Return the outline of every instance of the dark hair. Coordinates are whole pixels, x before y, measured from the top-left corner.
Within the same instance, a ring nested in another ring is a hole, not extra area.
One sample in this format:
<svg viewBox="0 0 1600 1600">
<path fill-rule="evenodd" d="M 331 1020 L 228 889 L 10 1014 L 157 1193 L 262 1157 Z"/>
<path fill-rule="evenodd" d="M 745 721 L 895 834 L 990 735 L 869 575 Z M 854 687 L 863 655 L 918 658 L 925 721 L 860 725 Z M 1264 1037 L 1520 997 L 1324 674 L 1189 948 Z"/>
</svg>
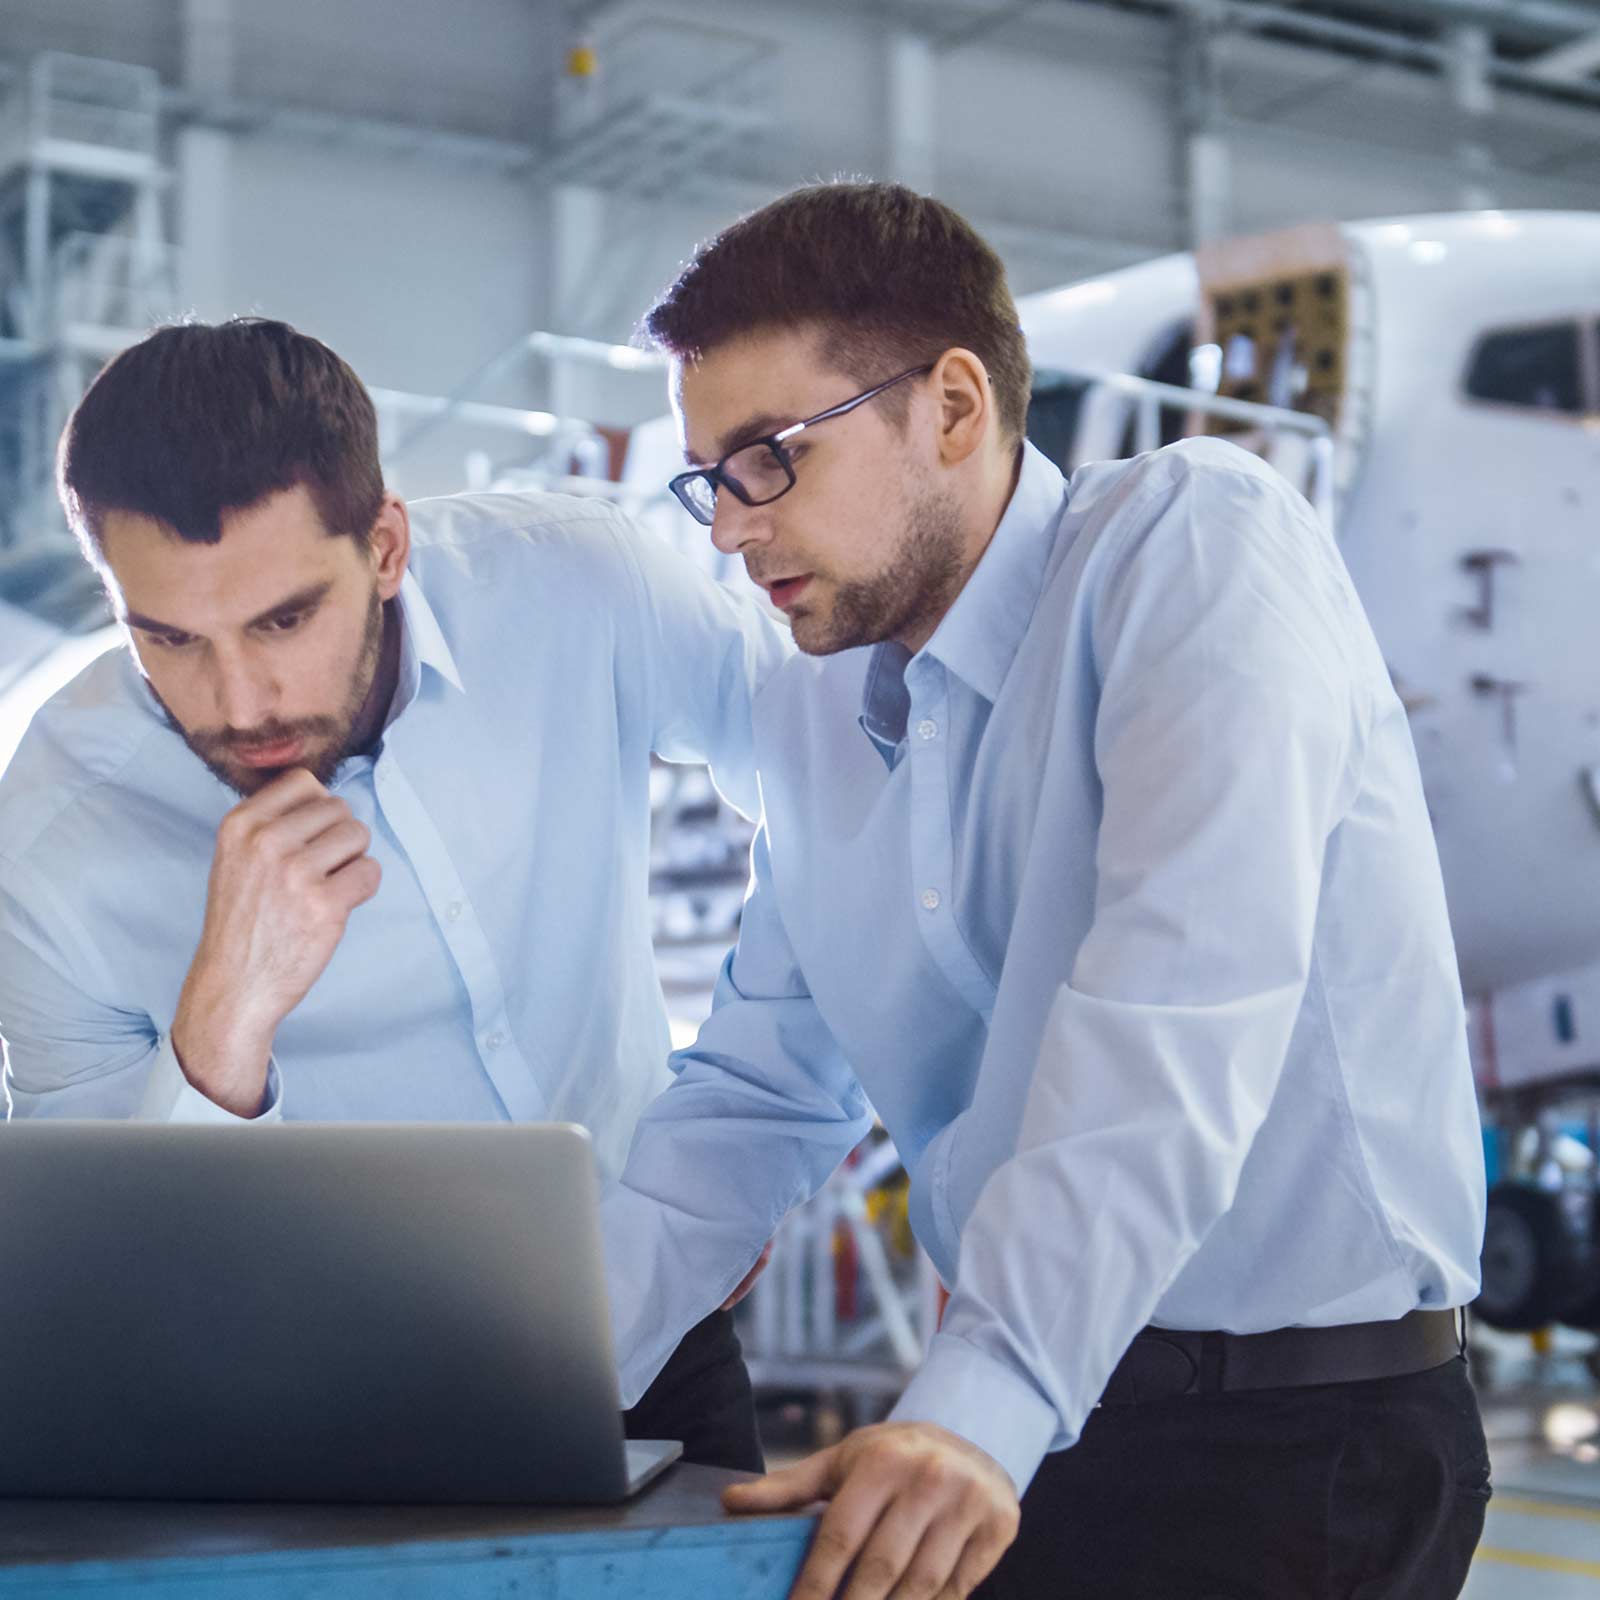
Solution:
<svg viewBox="0 0 1600 1600">
<path fill-rule="evenodd" d="M 639 324 L 642 337 L 676 357 L 690 361 L 739 336 L 767 329 L 813 325 L 822 332 L 826 360 L 864 384 L 934 360 L 954 346 L 969 349 L 981 359 L 990 376 L 1001 426 L 1013 440 L 1024 436 L 1032 372 L 1002 261 L 961 215 L 942 203 L 895 184 L 836 181 L 803 186 L 737 221 L 701 247 Z M 901 403 L 900 393 L 891 390 L 885 401 Z"/>
<path fill-rule="evenodd" d="M 268 495 L 300 485 L 307 487 L 327 532 L 367 543 L 384 493 L 373 403 L 352 369 L 326 346 L 279 321 L 241 317 L 214 326 L 197 322 L 162 327 L 106 364 L 80 401 L 61 436 L 57 467 L 58 492 L 68 519 L 90 555 L 100 550 L 103 513 L 117 509 L 155 518 L 188 542 L 218 543 L 223 513 L 253 505 Z"/>
</svg>

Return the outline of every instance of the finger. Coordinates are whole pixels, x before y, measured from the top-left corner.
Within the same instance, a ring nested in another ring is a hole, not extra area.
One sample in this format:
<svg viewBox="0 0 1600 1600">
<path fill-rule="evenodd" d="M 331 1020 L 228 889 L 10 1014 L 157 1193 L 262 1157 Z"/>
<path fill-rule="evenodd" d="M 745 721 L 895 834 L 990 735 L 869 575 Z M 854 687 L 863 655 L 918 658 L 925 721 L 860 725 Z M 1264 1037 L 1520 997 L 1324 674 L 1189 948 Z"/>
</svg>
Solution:
<svg viewBox="0 0 1600 1600">
<path fill-rule="evenodd" d="M 336 903 L 348 911 L 369 900 L 376 894 L 381 883 L 382 870 L 378 862 L 369 856 L 362 855 L 328 876 L 325 882 L 334 892 Z"/>
<path fill-rule="evenodd" d="M 234 807 L 222 818 L 217 835 L 219 846 L 239 847 L 285 827 L 285 819 L 298 816 L 321 802 L 348 811 L 343 801 L 332 798 L 309 773 L 296 768 Z M 282 842 L 293 845 L 304 837 L 304 829 L 289 823 Z"/>
<path fill-rule="evenodd" d="M 305 846 L 302 857 L 306 867 L 317 875 L 329 875 L 366 852 L 371 842 L 371 831 L 355 818 L 347 816 L 316 836 Z"/>
<path fill-rule="evenodd" d="M 329 791 L 307 768 L 295 767 L 277 776 L 241 803 L 237 810 L 247 812 L 260 821 L 269 820 L 319 797 L 326 797 Z"/>
<path fill-rule="evenodd" d="M 832 1494 L 837 1468 L 838 1445 L 814 1454 L 790 1467 L 775 1471 L 755 1480 L 731 1486 L 723 1492 L 724 1509 L 745 1513 L 778 1511 L 806 1505 Z"/>
<path fill-rule="evenodd" d="M 852 1472 L 838 1490 L 820 1520 L 801 1571 L 790 1594 L 790 1600 L 833 1600 L 847 1572 L 862 1552 L 894 1492 L 893 1485 L 878 1474 Z"/>
<path fill-rule="evenodd" d="M 249 810 L 250 802 L 239 805 L 223 819 L 218 831 L 218 850 L 244 851 L 269 857 L 288 854 L 300 848 L 309 840 L 352 815 L 346 802 L 320 791 L 320 785 L 317 793 L 304 795 L 291 807 L 266 814 Z"/>
<path fill-rule="evenodd" d="M 1014 1532 L 1008 1535 L 995 1536 L 981 1530 L 967 1542 L 945 1591 L 951 1600 L 965 1600 L 993 1570 L 1015 1536 Z"/>
<path fill-rule="evenodd" d="M 342 799 L 325 794 L 308 797 L 299 804 L 281 813 L 260 827 L 262 837 L 278 848 L 289 850 L 303 847 L 327 831 L 352 817 L 348 804 Z"/>
<path fill-rule="evenodd" d="M 844 1600 L 882 1600 L 892 1591 L 899 1592 L 898 1586 L 917 1554 L 939 1503 L 908 1483 L 892 1496 L 856 1559 Z M 941 1574 L 937 1582 L 916 1592 L 919 1600 L 931 1600 L 947 1574 Z"/>
<path fill-rule="evenodd" d="M 972 1533 L 970 1522 L 958 1516 L 945 1515 L 932 1518 L 926 1526 L 922 1538 L 890 1596 L 890 1600 L 941 1600 L 955 1592 L 950 1586 Z"/>
</svg>

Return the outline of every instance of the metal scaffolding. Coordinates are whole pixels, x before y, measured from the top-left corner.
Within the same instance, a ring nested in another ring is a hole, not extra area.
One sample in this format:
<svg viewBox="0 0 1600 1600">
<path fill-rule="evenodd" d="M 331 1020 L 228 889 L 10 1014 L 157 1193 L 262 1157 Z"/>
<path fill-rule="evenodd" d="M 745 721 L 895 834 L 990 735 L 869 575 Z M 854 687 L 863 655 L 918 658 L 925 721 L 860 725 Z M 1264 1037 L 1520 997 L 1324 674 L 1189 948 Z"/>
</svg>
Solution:
<svg viewBox="0 0 1600 1600">
<path fill-rule="evenodd" d="M 164 230 L 162 197 L 168 179 L 159 157 L 161 86 L 153 69 L 47 52 L 9 83 L 0 96 L 0 557 L 13 566 L 27 558 L 32 547 L 66 538 L 49 490 L 54 439 L 94 370 L 141 329 L 171 310 L 176 298 L 176 258 Z"/>
</svg>

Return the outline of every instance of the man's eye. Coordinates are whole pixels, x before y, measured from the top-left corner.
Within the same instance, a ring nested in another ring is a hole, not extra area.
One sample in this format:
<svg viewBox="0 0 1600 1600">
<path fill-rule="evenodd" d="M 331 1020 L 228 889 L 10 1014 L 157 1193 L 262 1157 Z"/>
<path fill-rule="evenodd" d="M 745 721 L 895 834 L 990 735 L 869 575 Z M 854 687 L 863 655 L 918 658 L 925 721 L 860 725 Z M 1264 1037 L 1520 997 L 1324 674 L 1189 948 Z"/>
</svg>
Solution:
<svg viewBox="0 0 1600 1600">
<path fill-rule="evenodd" d="M 262 632 L 269 634 L 287 634 L 299 627 L 309 614 L 303 610 L 270 618 L 261 624 Z"/>
<path fill-rule="evenodd" d="M 174 650 L 183 648 L 194 641 L 190 636 L 161 634 L 152 632 L 146 632 L 145 637 L 148 643 L 152 643 L 164 650 Z"/>
</svg>

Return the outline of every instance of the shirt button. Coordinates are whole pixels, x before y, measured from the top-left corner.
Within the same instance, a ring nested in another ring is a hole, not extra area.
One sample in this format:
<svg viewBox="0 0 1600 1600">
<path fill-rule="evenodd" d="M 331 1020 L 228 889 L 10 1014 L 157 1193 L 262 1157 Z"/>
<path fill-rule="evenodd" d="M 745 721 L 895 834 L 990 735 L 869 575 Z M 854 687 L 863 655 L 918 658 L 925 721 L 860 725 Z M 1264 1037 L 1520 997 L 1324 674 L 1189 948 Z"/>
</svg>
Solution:
<svg viewBox="0 0 1600 1600">
<path fill-rule="evenodd" d="M 487 1035 L 483 1041 L 485 1049 L 489 1051 L 494 1051 L 500 1048 L 505 1041 L 502 1032 L 495 1031 Z"/>
<path fill-rule="evenodd" d="M 937 737 L 939 730 L 937 722 L 930 719 L 924 719 L 918 723 L 917 731 L 922 740 L 931 740 Z"/>
<path fill-rule="evenodd" d="M 930 887 L 924 890 L 920 897 L 922 907 L 931 912 L 937 910 L 941 903 L 941 896 L 938 890 Z"/>
<path fill-rule="evenodd" d="M 450 903 L 447 908 L 446 913 L 447 919 L 452 922 L 457 921 L 463 912 L 463 903 L 458 900 Z"/>
</svg>

